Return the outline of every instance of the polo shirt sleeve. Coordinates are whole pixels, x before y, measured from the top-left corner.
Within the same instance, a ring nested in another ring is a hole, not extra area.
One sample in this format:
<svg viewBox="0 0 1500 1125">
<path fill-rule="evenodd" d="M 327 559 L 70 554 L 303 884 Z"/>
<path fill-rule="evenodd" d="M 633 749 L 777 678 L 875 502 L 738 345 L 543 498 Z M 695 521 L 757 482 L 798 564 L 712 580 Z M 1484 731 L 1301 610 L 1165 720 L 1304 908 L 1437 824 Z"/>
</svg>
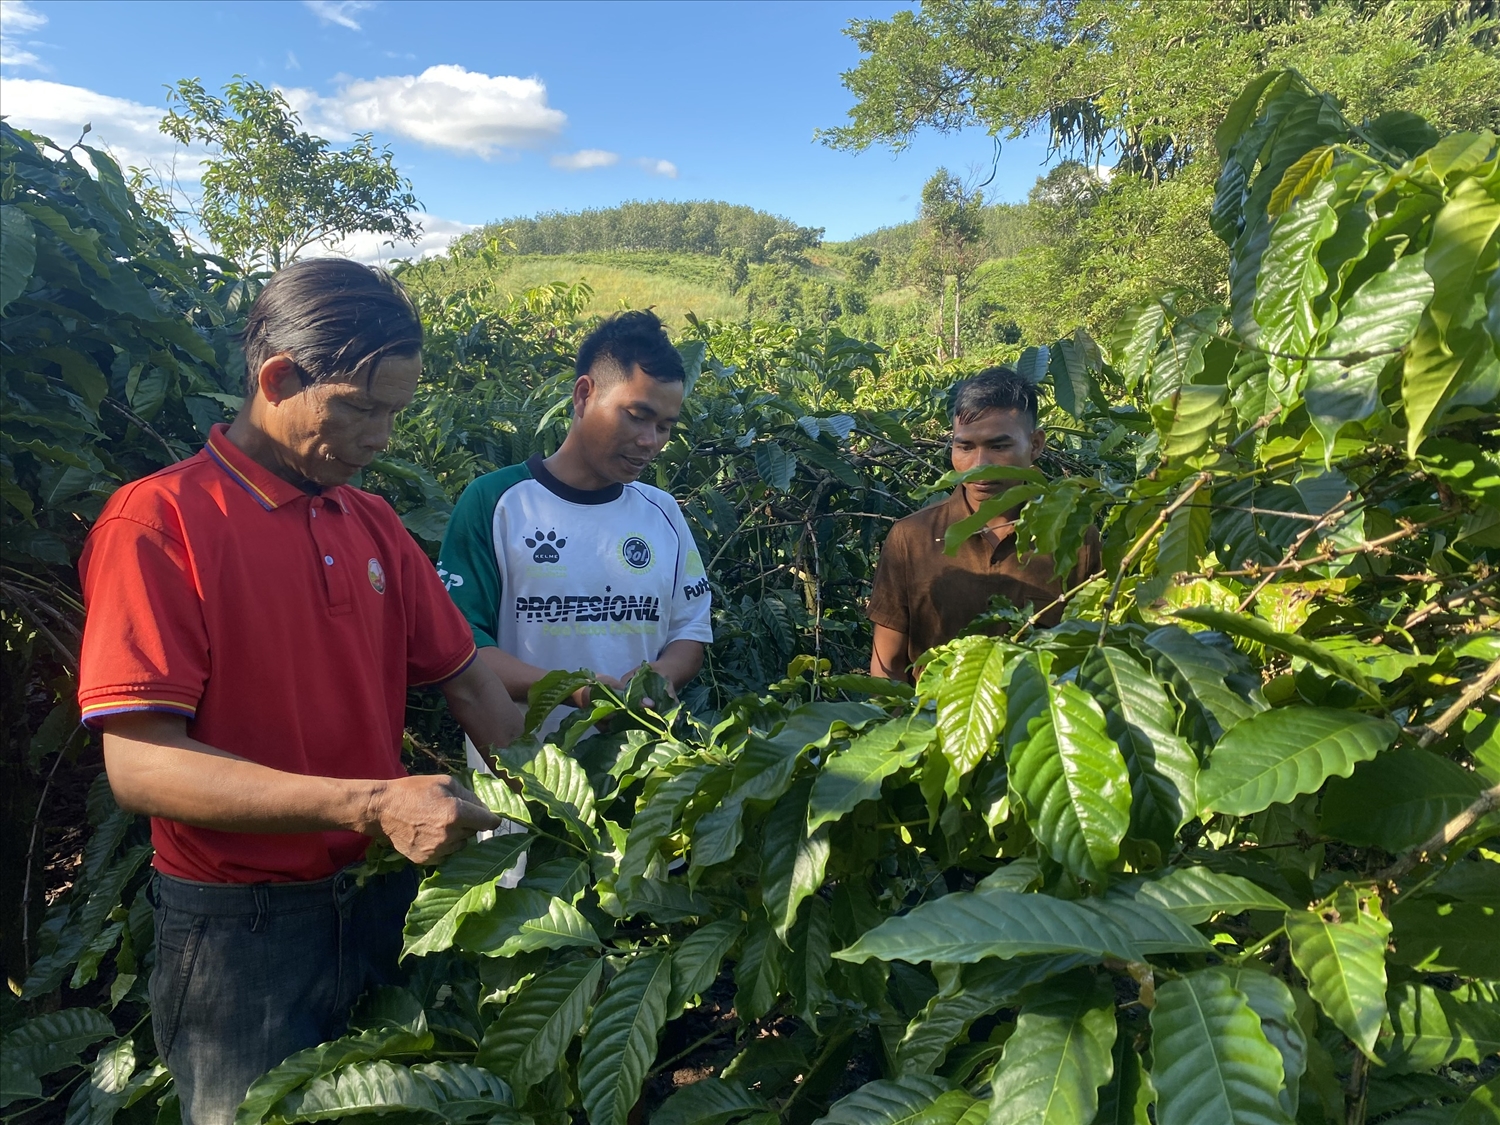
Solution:
<svg viewBox="0 0 1500 1125">
<path fill-rule="evenodd" d="M 80 660 L 78 697 L 84 723 L 97 726 L 107 715 L 154 710 L 194 718 L 210 672 L 210 653 L 207 629 L 187 547 L 166 529 L 124 516 L 103 519 L 91 532 L 79 563 L 86 613 Z"/>
<path fill-rule="evenodd" d="M 462 672 L 474 659 L 476 648 L 470 627 L 444 589 L 444 583 L 428 557 L 410 536 L 403 531 L 401 537 L 404 606 L 407 625 L 407 679 L 411 686 L 438 684 Z"/>
<path fill-rule="evenodd" d="M 910 569 L 904 530 L 899 522 L 892 527 L 881 550 L 866 612 L 866 617 L 874 623 L 908 636 L 911 632 L 910 607 Z"/>
<path fill-rule="evenodd" d="M 479 647 L 499 647 L 495 634 L 503 590 L 493 539 L 495 496 L 478 481 L 466 488 L 455 506 L 441 547 L 437 574 L 471 630 L 473 643 Z"/>
<path fill-rule="evenodd" d="M 668 497 L 667 515 L 677 536 L 676 582 L 673 593 L 671 610 L 663 647 L 677 640 L 698 641 L 707 644 L 713 642 L 710 585 L 702 558 L 687 524 L 675 502 Z"/>
</svg>

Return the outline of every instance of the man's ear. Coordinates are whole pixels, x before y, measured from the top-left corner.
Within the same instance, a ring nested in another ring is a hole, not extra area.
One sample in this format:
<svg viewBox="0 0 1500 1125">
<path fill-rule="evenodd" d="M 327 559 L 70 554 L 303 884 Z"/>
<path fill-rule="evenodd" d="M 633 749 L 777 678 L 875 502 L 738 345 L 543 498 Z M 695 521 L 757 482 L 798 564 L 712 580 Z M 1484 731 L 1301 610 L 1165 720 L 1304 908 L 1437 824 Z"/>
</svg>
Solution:
<svg viewBox="0 0 1500 1125">
<path fill-rule="evenodd" d="M 597 388 L 595 382 L 590 375 L 585 374 L 577 376 L 573 389 L 572 398 L 573 416 L 576 420 L 581 416 L 585 407 L 592 397 Z"/>
<path fill-rule="evenodd" d="M 1039 427 L 1032 432 L 1030 440 L 1031 450 L 1031 457 L 1034 462 L 1042 453 L 1046 447 L 1046 438 L 1045 431 Z"/>
<path fill-rule="evenodd" d="M 295 362 L 287 355 L 278 355 L 267 359 L 261 366 L 257 374 L 257 385 L 262 396 L 272 405 L 276 405 L 292 397 L 305 388 Z"/>
</svg>

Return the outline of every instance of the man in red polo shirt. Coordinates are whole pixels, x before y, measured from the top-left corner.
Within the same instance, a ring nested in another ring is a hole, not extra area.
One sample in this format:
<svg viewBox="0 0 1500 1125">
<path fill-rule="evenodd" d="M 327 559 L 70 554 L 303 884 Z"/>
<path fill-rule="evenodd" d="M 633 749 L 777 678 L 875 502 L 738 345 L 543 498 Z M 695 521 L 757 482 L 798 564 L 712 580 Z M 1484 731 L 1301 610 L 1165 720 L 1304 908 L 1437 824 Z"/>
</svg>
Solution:
<svg viewBox="0 0 1500 1125">
<path fill-rule="evenodd" d="M 403 916 L 416 887 L 413 869 L 358 885 L 348 871 L 377 837 L 419 863 L 432 862 L 499 821 L 450 777 L 406 776 L 400 757 L 407 686 L 437 685 L 476 746 L 503 746 L 520 731 L 520 715 L 497 676 L 475 658 L 471 632 L 427 559 L 386 502 L 347 484 L 386 445 L 395 413 L 412 400 L 420 371 L 421 324 L 407 296 L 388 275 L 345 260 L 318 260 L 294 264 L 271 279 L 252 309 L 243 339 L 249 383 L 245 407 L 230 427 L 217 426 L 199 455 L 119 489 L 104 509 L 79 562 L 88 611 L 78 693 L 85 721 L 102 729 L 107 773 L 120 806 L 152 817 L 157 955 L 150 987 L 156 1043 L 177 1083 L 184 1123 L 229 1123 L 250 1082 L 290 1053 L 338 1035 L 364 986 L 394 978 Z"/>
</svg>

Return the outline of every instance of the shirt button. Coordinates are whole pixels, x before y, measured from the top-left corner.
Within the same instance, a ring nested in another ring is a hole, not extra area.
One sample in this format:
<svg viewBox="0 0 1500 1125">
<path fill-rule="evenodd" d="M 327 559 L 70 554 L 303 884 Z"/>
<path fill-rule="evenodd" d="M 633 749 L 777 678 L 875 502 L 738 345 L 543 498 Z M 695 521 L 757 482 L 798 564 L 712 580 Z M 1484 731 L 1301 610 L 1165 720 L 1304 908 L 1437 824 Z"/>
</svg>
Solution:
<svg viewBox="0 0 1500 1125">
<path fill-rule="evenodd" d="M 334 564 L 334 560 L 333 556 L 329 555 L 325 555 L 323 559 L 325 565 L 331 566 Z"/>
</svg>

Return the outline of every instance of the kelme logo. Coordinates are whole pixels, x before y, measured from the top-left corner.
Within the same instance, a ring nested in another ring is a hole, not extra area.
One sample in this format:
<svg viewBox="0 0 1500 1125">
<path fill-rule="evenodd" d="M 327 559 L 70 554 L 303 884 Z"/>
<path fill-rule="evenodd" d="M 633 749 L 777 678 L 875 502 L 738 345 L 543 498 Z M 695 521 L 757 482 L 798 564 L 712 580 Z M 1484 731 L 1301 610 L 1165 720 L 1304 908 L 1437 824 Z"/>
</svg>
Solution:
<svg viewBox="0 0 1500 1125">
<path fill-rule="evenodd" d="M 372 557 L 367 562 L 367 577 L 373 589 L 380 594 L 384 594 L 386 587 L 386 581 L 383 568 L 378 559 Z"/>
<path fill-rule="evenodd" d="M 653 560 L 653 552 L 648 542 L 639 536 L 629 536 L 621 542 L 619 550 L 622 561 L 633 570 L 644 571 L 651 567 Z"/>
<path fill-rule="evenodd" d="M 538 529 L 532 537 L 525 537 L 524 542 L 528 548 L 534 548 L 532 556 L 534 562 L 540 564 L 554 564 L 560 562 L 560 550 L 566 546 L 567 539 L 557 537 L 555 530 L 544 534 Z"/>
</svg>

